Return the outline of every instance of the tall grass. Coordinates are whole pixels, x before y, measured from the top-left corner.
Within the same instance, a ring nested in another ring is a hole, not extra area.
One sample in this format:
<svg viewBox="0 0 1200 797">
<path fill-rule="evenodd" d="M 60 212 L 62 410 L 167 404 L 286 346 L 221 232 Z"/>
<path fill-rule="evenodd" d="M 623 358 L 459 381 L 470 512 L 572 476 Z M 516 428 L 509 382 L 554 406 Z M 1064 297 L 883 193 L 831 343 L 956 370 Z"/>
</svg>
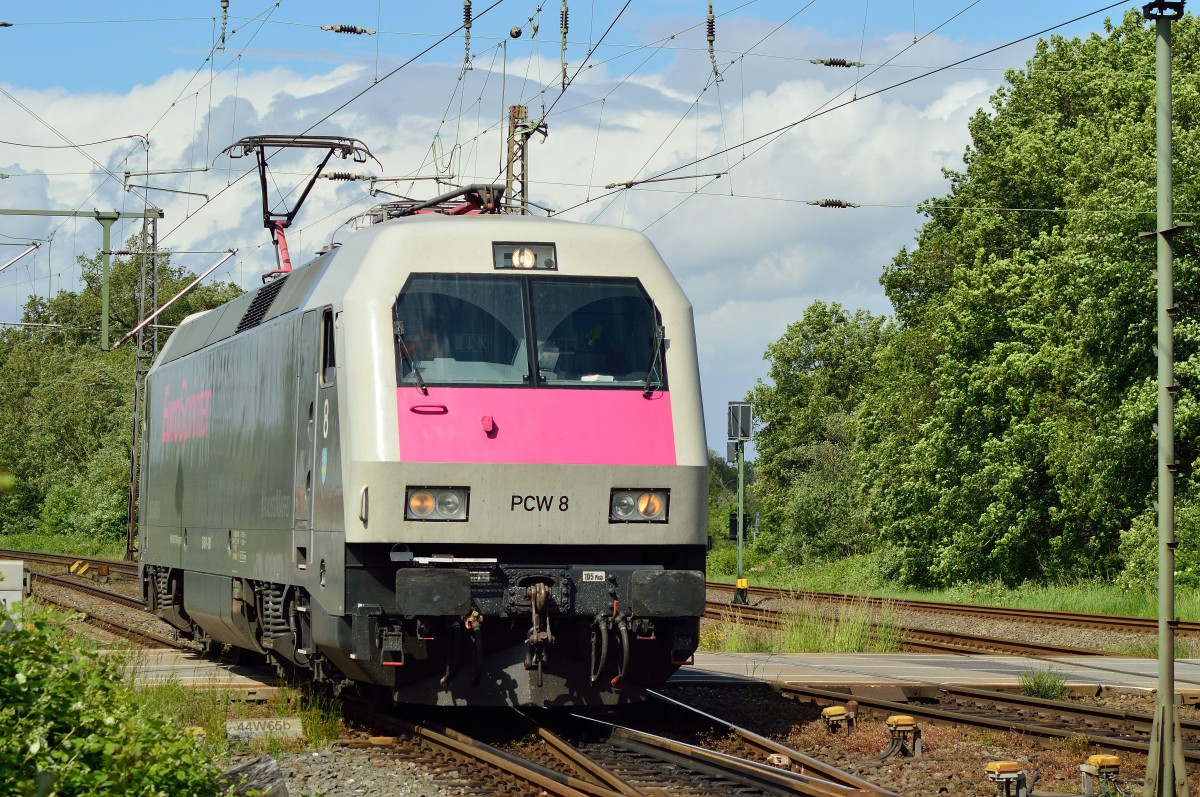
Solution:
<svg viewBox="0 0 1200 797">
<path fill-rule="evenodd" d="M 1067 678 L 1066 674 L 1058 671 L 1052 667 L 1045 670 L 1026 670 L 1018 674 L 1018 681 L 1022 694 L 1031 697 L 1053 700 L 1063 700 L 1067 695 L 1066 682 Z"/>
<path fill-rule="evenodd" d="M 64 534 L 9 533 L 0 535 L 0 548 L 14 550 L 34 551 L 44 553 L 119 559 L 124 557 L 126 545 L 125 540 L 101 540 L 80 535 Z"/>
<path fill-rule="evenodd" d="M 1111 584 L 1095 581 L 1054 585 L 1026 584 L 1016 588 L 1009 588 L 998 582 L 964 584 L 941 590 L 924 590 L 905 587 L 881 575 L 878 556 L 868 554 L 830 562 L 817 563 L 798 568 L 777 567 L 768 562 L 761 570 L 748 573 L 751 585 L 790 589 L 930 600 L 1026 608 L 1086 612 L 1100 614 L 1153 617 L 1157 612 L 1157 595 L 1151 590 L 1126 590 Z M 1181 619 L 1200 620 L 1200 590 L 1176 590 L 1176 613 Z"/>
<path fill-rule="evenodd" d="M 771 652 L 813 652 L 836 653 L 863 652 L 896 652 L 900 646 L 900 630 L 891 618 L 889 608 L 877 610 L 860 603 L 839 606 L 836 616 L 823 614 L 820 606 L 810 605 L 789 615 L 780 629 L 765 629 L 739 622 L 733 614 L 715 623 L 706 623 L 701 636 L 701 649 L 714 651 L 754 653 Z"/>
<path fill-rule="evenodd" d="M 271 753 L 327 744 L 337 739 L 339 733 L 340 711 L 336 702 L 328 698 L 312 695 L 292 686 L 280 685 L 262 702 L 252 702 L 238 699 L 234 694 L 217 689 L 185 688 L 178 680 L 170 679 L 158 683 L 137 686 L 135 700 L 156 714 L 173 717 L 176 726 L 197 728 L 203 732 L 207 745 L 220 755 L 230 751 L 226 735 L 226 720 L 280 717 L 300 717 L 304 735 L 303 739 L 282 739 L 271 737 L 238 742 L 239 748 Z M 132 684 L 136 676 L 137 651 L 128 654 L 132 664 L 129 677 Z"/>
</svg>

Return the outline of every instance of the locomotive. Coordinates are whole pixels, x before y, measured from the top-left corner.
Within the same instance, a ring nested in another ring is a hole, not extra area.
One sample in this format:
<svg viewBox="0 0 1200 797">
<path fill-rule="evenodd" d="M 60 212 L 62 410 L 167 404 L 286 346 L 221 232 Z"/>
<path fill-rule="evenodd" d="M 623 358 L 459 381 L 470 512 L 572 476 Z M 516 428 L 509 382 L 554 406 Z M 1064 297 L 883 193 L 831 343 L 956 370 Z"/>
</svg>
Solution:
<svg viewBox="0 0 1200 797">
<path fill-rule="evenodd" d="M 370 223 L 307 263 L 218 308 L 191 316 L 172 334 L 148 374 L 139 525 L 141 587 L 147 607 L 198 643 L 266 653 L 282 670 L 337 687 L 356 683 L 386 689 L 397 702 L 439 705 L 610 705 L 639 700 L 689 660 L 697 646 L 704 599 L 707 461 L 691 305 L 650 241 L 635 231 L 495 212 L 495 186 L 472 187 L 425 203 L 394 203 L 368 213 Z"/>
</svg>

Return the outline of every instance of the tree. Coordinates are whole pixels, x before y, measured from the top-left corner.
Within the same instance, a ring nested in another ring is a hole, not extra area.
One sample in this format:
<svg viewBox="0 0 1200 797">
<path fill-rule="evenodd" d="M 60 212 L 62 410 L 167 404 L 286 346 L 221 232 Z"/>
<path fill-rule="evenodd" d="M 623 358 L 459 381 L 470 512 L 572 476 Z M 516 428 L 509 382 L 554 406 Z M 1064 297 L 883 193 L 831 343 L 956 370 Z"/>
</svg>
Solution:
<svg viewBox="0 0 1200 797">
<path fill-rule="evenodd" d="M 134 354 L 131 346 L 107 353 L 98 349 L 101 278 L 100 255 L 80 259 L 84 284 L 79 292 L 61 291 L 53 298 L 29 297 L 22 320 L 45 325 L 0 333 L 0 367 L 7 377 L 0 383 L 0 468 L 10 473 L 10 490 L 0 496 L 0 533 L 72 534 L 92 540 L 122 540 L 127 519 Z M 140 289 L 140 257 L 114 258 L 109 276 L 113 334 L 120 336 L 137 322 L 137 293 Z M 159 316 L 161 324 L 176 325 L 188 314 L 213 307 L 242 293 L 232 282 L 199 286 Z M 167 252 L 159 264 L 160 296 L 164 301 L 193 280 L 194 275 L 171 263 Z M 126 242 L 129 250 L 140 251 L 139 235 Z"/>
<path fill-rule="evenodd" d="M 874 535 L 861 501 L 862 483 L 857 460 L 857 423 L 854 416 L 876 366 L 876 356 L 893 331 L 885 319 L 860 310 L 851 315 L 839 305 L 817 301 L 807 308 L 801 320 L 790 325 L 782 338 L 767 347 L 771 384 L 760 381 L 750 394 L 759 426 L 755 435 L 759 480 L 756 492 L 764 518 L 758 546 L 793 564 L 812 558 L 839 556 L 868 550 Z"/>
<path fill-rule="evenodd" d="M 1137 236 L 1154 225 L 1154 34 L 1132 10 L 1120 26 L 1106 25 L 1105 36 L 1041 41 L 1024 71 L 1010 71 L 987 111 L 974 115 L 964 171 L 948 172 L 950 191 L 920 208 L 927 218 L 914 250 L 902 249 L 880 280 L 895 306 L 900 329 L 882 353 L 871 396 L 861 404 L 861 441 L 872 514 L 884 538 L 901 553 L 901 577 L 923 583 L 1113 575 L 1122 565 L 1120 537 L 1151 510 L 1155 476 L 1153 424 L 1155 403 L 1153 243 Z M 1178 490 L 1185 503 L 1195 490 L 1200 414 L 1194 389 L 1200 372 L 1200 317 L 1192 300 L 1199 296 L 1196 236 L 1176 238 L 1176 288 L 1182 304 L 1176 327 L 1177 372 L 1182 386 L 1177 407 Z M 1200 96 L 1192 82 L 1180 79 L 1175 89 L 1176 208 L 1194 207 L 1200 185 L 1193 177 L 1200 162 Z M 1176 74 L 1189 75 L 1200 55 L 1200 24 L 1188 16 L 1174 24 Z"/>
</svg>

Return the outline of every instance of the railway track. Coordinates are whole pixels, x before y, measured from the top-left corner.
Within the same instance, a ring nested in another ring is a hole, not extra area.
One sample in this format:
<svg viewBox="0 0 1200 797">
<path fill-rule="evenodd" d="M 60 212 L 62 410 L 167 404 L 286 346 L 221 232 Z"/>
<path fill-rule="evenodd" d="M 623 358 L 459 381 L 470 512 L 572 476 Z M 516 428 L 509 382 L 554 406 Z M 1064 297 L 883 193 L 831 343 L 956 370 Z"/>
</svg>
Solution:
<svg viewBox="0 0 1200 797">
<path fill-rule="evenodd" d="M 160 632 L 151 628 L 157 621 L 148 625 L 144 606 L 139 598 L 108 589 L 78 578 L 32 571 L 30 575 L 31 583 L 38 597 L 53 603 L 59 602 L 36 587 L 41 584 L 67 590 L 98 600 L 98 605 L 84 606 L 74 603 L 63 605 L 84 615 L 88 624 L 128 640 L 142 647 L 169 647 L 179 649 L 193 649 L 193 645 L 183 641 L 166 630 Z M 121 616 L 120 612 L 100 612 L 96 609 L 106 604 L 124 610 L 136 610 L 136 619 Z"/>
<path fill-rule="evenodd" d="M 1008 620 L 1086 628 L 1152 633 L 1157 631 L 1157 618 L 1091 614 L 1061 611 L 988 606 L 971 604 L 958 604 L 924 600 L 849 595 L 837 593 L 752 587 L 747 591 L 750 596 L 758 599 L 806 601 L 824 603 L 843 603 L 850 602 L 869 607 L 886 606 L 893 609 L 920 611 L 1002 620 Z M 1200 636 L 1200 622 L 1179 620 L 1175 633 Z M 706 585 L 708 592 L 723 592 L 732 596 L 734 586 L 709 581 Z"/>
<path fill-rule="evenodd" d="M 1068 723 L 1075 728 L 1084 728 L 1093 733 L 1101 734 L 1124 733 L 1148 736 L 1152 730 L 1153 714 L 1110 708 L 1071 701 L 1048 700 L 1015 693 L 998 692 L 967 687 L 943 685 L 940 689 L 942 696 L 941 705 L 952 704 L 968 711 L 974 708 L 988 709 L 994 706 L 1006 706 L 1023 715 L 1038 717 L 1040 721 L 1060 721 Z M 1185 743 L 1200 748 L 1200 721 L 1180 718 L 1180 729 Z"/>
<path fill-rule="evenodd" d="M 346 702 L 343 707 L 346 717 L 384 735 L 348 743 L 353 746 L 374 746 L 439 770 L 454 773 L 453 787 L 467 793 L 490 794 L 507 792 L 596 797 L 704 797 L 720 795 L 800 795 L 804 797 L 896 797 L 892 792 L 707 714 L 701 716 L 740 734 L 746 753 L 736 755 L 589 717 L 557 711 L 534 710 L 489 717 L 492 736 L 497 730 L 519 728 L 515 753 L 476 738 L 476 734 L 439 725 L 428 720 L 413 720 L 378 711 L 368 704 Z M 662 709 L 696 711 L 666 697 L 670 704 Z M 774 765 L 765 759 L 774 755 Z"/>
<path fill-rule="evenodd" d="M 73 564 L 80 561 L 88 563 L 92 572 L 96 572 L 101 564 L 107 567 L 109 573 L 116 576 L 136 578 L 138 573 L 138 563 L 134 562 L 98 557 L 94 557 L 53 554 L 5 549 L 0 549 L 0 559 L 21 560 L 27 563 L 32 563 L 70 568 Z"/>
<path fill-rule="evenodd" d="M 1042 656 L 1049 655 L 1086 655 L 1103 656 L 1108 654 L 1100 651 L 1043 643 L 1001 639 L 958 632 L 949 632 L 904 626 L 900 631 L 900 644 L 902 649 L 908 652 L 961 653 L 1001 653 Z M 789 613 L 761 607 L 727 604 L 714 601 L 706 601 L 705 618 L 745 623 L 765 628 L 776 629 L 784 627 Z"/>
<path fill-rule="evenodd" d="M 1061 701 L 1039 701 L 1021 696 L 954 687 L 943 689 L 955 702 L 955 707 L 908 702 L 902 703 L 863 695 L 788 683 L 777 687 L 785 697 L 828 705 L 842 704 L 854 699 L 860 709 L 914 717 L 920 723 L 975 728 L 992 731 L 1017 733 L 1030 737 L 1070 740 L 1085 739 L 1093 749 L 1122 753 L 1148 754 L 1149 748 L 1149 724 L 1153 716 Z M 1200 764 L 1200 749 L 1192 735 L 1190 745 L 1185 745 L 1184 758 L 1188 764 Z M 1190 727 L 1190 733 L 1196 733 L 1200 728 Z"/>
</svg>

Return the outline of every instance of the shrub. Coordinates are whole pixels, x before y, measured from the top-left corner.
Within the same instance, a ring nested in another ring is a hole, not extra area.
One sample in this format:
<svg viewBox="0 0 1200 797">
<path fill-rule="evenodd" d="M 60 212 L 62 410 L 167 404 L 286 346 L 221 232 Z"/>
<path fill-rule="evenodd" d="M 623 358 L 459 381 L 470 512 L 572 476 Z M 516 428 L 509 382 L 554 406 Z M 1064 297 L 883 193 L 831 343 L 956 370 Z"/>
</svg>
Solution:
<svg viewBox="0 0 1200 797">
<path fill-rule="evenodd" d="M 1130 529 L 1121 533 L 1120 554 L 1125 566 L 1117 582 L 1126 589 L 1155 589 L 1158 566 L 1158 543 L 1157 514 L 1151 509 L 1134 519 Z M 1175 530 L 1178 546 L 1175 551 L 1175 580 L 1177 589 L 1195 589 L 1200 587 L 1200 531 L 1200 505 L 1182 498 L 1175 508 Z"/>
<path fill-rule="evenodd" d="M 213 796 L 220 793 L 214 782 L 218 769 L 198 740 L 165 717 L 151 715 L 136 702 L 120 657 L 99 655 L 79 639 L 61 631 L 62 617 L 26 601 L 11 610 L 11 618 L 0 606 L 0 623 L 8 630 L 0 632 L 0 756 L 0 797 L 75 795 L 162 797 L 181 795 Z"/>
<path fill-rule="evenodd" d="M 1022 692 L 1025 696 L 1052 700 L 1063 700 L 1066 696 L 1066 675 L 1051 668 L 1046 670 L 1036 671 L 1029 670 L 1022 672 L 1018 675 L 1018 681 Z"/>
</svg>

